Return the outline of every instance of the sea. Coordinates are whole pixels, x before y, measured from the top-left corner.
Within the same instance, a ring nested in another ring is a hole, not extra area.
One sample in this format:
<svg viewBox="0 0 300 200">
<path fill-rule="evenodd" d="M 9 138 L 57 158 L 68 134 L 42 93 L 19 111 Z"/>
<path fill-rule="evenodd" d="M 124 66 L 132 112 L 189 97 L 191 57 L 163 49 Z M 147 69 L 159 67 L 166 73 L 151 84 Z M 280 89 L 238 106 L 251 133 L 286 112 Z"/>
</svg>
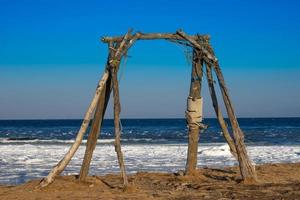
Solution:
<svg viewBox="0 0 300 200">
<path fill-rule="evenodd" d="M 82 120 L 0 120 L 0 184 L 5 185 L 21 184 L 32 179 L 40 179 L 46 176 L 49 172 L 62 158 L 72 144 L 80 127 Z M 122 127 L 121 142 L 125 160 L 126 169 L 128 173 L 133 173 L 145 171 L 158 172 L 175 172 L 184 169 L 187 155 L 187 128 L 185 119 L 125 119 L 121 120 Z M 300 118 L 238 118 L 240 126 L 244 133 L 248 152 L 252 161 L 256 165 L 266 163 L 291 163 L 300 162 Z M 237 161 L 231 154 L 220 129 L 216 119 L 205 119 L 204 121 L 209 127 L 200 134 L 198 154 L 198 166 L 218 168 L 237 165 Z M 91 165 L 90 170 L 90 175 L 102 175 L 110 173 L 120 173 L 114 146 L 114 133 L 113 120 L 104 120 Z M 62 174 L 66 175 L 79 174 L 85 149 L 87 133 L 82 144 L 69 164 Z"/>
</svg>

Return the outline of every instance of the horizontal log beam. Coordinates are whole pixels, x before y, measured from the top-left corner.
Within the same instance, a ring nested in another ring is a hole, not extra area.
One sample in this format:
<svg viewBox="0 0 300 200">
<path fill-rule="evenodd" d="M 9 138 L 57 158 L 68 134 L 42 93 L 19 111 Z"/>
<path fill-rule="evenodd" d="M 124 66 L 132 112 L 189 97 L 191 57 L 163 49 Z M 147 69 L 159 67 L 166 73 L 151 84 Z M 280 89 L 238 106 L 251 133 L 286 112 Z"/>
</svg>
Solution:
<svg viewBox="0 0 300 200">
<path fill-rule="evenodd" d="M 179 34 L 173 33 L 145 33 L 137 32 L 136 34 L 130 35 L 129 39 L 136 37 L 136 40 L 147 40 L 162 39 L 181 40 L 186 40 L 178 35 Z M 114 42 L 120 42 L 125 37 L 123 36 L 117 36 L 115 37 L 103 37 L 102 36 L 101 41 L 105 43 Z M 190 36 L 187 36 L 194 40 L 203 39 L 204 41 L 208 41 L 210 38 L 210 36 L 208 35 L 194 35 Z"/>
</svg>

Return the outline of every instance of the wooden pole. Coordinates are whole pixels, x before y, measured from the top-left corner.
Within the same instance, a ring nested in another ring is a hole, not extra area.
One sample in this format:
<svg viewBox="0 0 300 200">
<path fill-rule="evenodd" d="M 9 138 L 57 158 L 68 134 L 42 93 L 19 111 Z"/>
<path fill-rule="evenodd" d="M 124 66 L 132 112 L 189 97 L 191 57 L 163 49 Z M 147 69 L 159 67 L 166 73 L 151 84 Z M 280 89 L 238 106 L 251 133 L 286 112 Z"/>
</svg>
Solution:
<svg viewBox="0 0 300 200">
<path fill-rule="evenodd" d="M 206 71 L 208 86 L 210 93 L 212 101 L 213 106 L 219 123 L 223 133 L 223 135 L 228 144 L 230 148 L 230 150 L 233 156 L 237 159 L 237 155 L 235 145 L 233 140 L 231 137 L 227 127 L 226 123 L 224 119 L 220 108 L 219 107 L 216 93 L 215 91 L 214 82 L 210 65 L 206 63 Z"/>
<path fill-rule="evenodd" d="M 113 87 L 114 107 L 114 116 L 115 136 L 115 150 L 117 154 L 119 164 L 122 178 L 123 178 L 123 182 L 124 188 L 126 188 L 128 184 L 125 168 L 123 155 L 121 149 L 120 136 L 121 132 L 120 125 L 120 115 L 121 109 L 119 97 L 119 89 L 117 75 L 117 70 L 114 68 L 111 69 L 112 73 Z"/>
<path fill-rule="evenodd" d="M 79 177 L 79 181 L 84 181 L 86 178 L 88 174 L 91 161 L 94 149 L 95 149 L 100 132 L 104 114 L 105 110 L 105 94 L 107 89 L 108 89 L 106 85 L 105 87 L 98 102 L 98 104 L 95 113 L 92 123 L 90 132 L 88 136 L 85 153 L 80 172 Z"/>
<path fill-rule="evenodd" d="M 238 124 L 230 98 L 226 87 L 224 78 L 218 63 L 217 61 L 214 66 L 214 69 L 216 73 L 221 90 L 224 102 L 231 124 L 233 130 L 233 134 L 238 158 L 241 175 L 245 183 L 253 183 L 257 181 L 257 178 L 254 166 L 252 164 L 247 152 L 244 142 L 244 135 Z"/>
<path fill-rule="evenodd" d="M 109 61 L 110 65 L 110 72 L 112 76 L 113 95 L 114 103 L 114 116 L 115 138 L 115 150 L 117 154 L 118 160 L 119 165 L 121 173 L 121 177 L 123 178 L 123 185 L 126 189 L 128 185 L 128 181 L 124 162 L 123 154 L 121 150 L 121 143 L 120 138 L 121 138 L 120 117 L 121 107 L 120 102 L 119 91 L 119 87 L 117 74 L 121 58 L 133 44 L 136 39 L 137 38 L 133 38 L 129 39 L 131 31 L 130 29 L 125 35 L 120 43 L 118 48 L 113 58 Z"/>
<path fill-rule="evenodd" d="M 189 123 L 189 119 L 187 117 L 188 125 L 188 148 L 186 166 L 185 172 L 187 175 L 191 175 L 196 170 L 197 162 L 198 146 L 200 127 L 199 125 L 193 123 Z M 201 99 L 201 91 L 202 77 L 203 73 L 198 51 L 194 50 L 193 51 L 193 63 L 192 67 L 191 80 L 189 96 L 194 101 Z M 188 113 L 188 109 L 187 107 L 187 111 Z"/>
<path fill-rule="evenodd" d="M 39 185 L 40 187 L 44 187 L 48 185 L 54 181 L 55 177 L 61 173 L 65 168 L 72 158 L 79 147 L 82 141 L 84 135 L 87 129 L 92 115 L 96 107 L 97 103 L 99 100 L 100 96 L 102 93 L 107 80 L 109 75 L 107 70 L 106 69 L 103 75 L 97 86 L 95 94 L 89 107 L 84 117 L 84 119 L 76 137 L 75 141 L 70 148 L 63 158 L 51 171 L 48 175 L 48 176 L 43 179 L 40 183 Z"/>
<path fill-rule="evenodd" d="M 86 178 L 88 174 L 90 165 L 94 150 L 96 146 L 97 142 L 101 129 L 101 127 L 105 113 L 110 96 L 112 88 L 111 79 L 111 75 L 109 72 L 109 76 L 102 93 L 99 99 L 97 107 L 95 113 L 90 132 L 87 140 L 86 149 L 83 161 L 80 172 L 79 179 L 79 180 L 84 181 Z M 111 49 L 113 46 L 110 42 L 109 47 L 109 52 L 110 52 L 108 57 L 107 66 L 109 65 L 109 61 L 111 57 L 112 57 L 114 53 Z"/>
</svg>

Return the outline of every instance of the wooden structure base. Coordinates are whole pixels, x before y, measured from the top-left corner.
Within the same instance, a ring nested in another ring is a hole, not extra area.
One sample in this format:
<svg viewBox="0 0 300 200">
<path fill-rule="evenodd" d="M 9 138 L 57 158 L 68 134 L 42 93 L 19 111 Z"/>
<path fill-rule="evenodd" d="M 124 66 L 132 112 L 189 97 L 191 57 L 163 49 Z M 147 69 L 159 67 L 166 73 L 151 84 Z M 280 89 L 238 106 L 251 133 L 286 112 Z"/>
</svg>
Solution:
<svg viewBox="0 0 300 200">
<path fill-rule="evenodd" d="M 102 123 L 111 92 L 113 92 L 114 118 L 115 134 L 115 150 L 117 155 L 124 186 L 126 188 L 128 183 L 120 139 L 121 137 L 120 120 L 121 104 L 120 106 L 119 88 L 117 76 L 121 59 L 125 56 L 132 45 L 138 40 L 147 40 L 162 39 L 188 46 L 193 48 L 193 59 L 190 89 L 186 114 L 188 129 L 188 148 L 185 175 L 192 175 L 196 169 L 197 163 L 198 144 L 200 130 L 206 127 L 202 123 L 202 98 L 201 93 L 204 65 L 206 70 L 206 75 L 213 106 L 224 137 L 228 144 L 232 154 L 238 161 L 242 178 L 247 183 L 256 181 L 256 176 L 255 169 L 248 156 L 244 142 L 244 135 L 239 126 L 228 92 L 218 61 L 209 42 L 210 38 L 208 35 L 188 35 L 180 29 L 175 33 L 154 33 L 146 34 L 139 32 L 133 34 L 131 29 L 124 36 L 112 37 L 102 37 L 102 42 L 107 43 L 109 54 L 104 73 L 97 86 L 95 94 L 89 107 L 76 137 L 75 141 L 62 159 L 40 183 L 39 187 L 44 187 L 52 183 L 55 179 L 66 167 L 74 155 L 80 145 L 92 118 L 93 120 L 87 142 L 86 149 L 79 177 L 83 182 L 87 177 L 92 157 L 101 128 Z M 219 106 L 215 89 L 212 71 L 216 73 L 225 106 L 232 130 L 230 134 Z"/>
</svg>

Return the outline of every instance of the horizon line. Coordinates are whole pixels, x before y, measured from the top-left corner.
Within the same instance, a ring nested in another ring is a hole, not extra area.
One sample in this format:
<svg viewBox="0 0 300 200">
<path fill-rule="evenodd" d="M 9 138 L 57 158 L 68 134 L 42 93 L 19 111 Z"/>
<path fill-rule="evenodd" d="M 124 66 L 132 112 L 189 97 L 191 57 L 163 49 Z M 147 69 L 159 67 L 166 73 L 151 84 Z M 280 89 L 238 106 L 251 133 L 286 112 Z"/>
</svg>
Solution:
<svg viewBox="0 0 300 200">
<path fill-rule="evenodd" d="M 15 120 L 15 121 L 38 120 L 42 121 L 43 120 L 78 120 L 85 120 L 82 118 L 55 118 L 43 119 L 34 118 L 30 119 L 0 119 L 0 121 L 11 121 Z M 270 119 L 275 118 L 273 119 L 288 118 L 300 118 L 300 116 L 294 117 L 296 116 L 291 116 L 287 117 L 237 117 L 237 119 L 252 119 L 256 118 L 257 119 Z M 155 119 L 160 120 L 177 119 L 187 119 L 185 118 L 172 118 L 168 117 L 164 118 L 153 118 L 149 117 L 151 118 L 121 118 L 121 120 L 148 120 Z M 206 117 L 208 118 L 203 118 L 203 120 L 208 119 L 218 119 L 215 117 Z M 112 120 L 115 118 L 105 118 L 102 120 Z M 224 119 L 228 119 L 228 117 L 224 117 Z M 93 120 L 92 118 L 91 121 Z"/>
</svg>

